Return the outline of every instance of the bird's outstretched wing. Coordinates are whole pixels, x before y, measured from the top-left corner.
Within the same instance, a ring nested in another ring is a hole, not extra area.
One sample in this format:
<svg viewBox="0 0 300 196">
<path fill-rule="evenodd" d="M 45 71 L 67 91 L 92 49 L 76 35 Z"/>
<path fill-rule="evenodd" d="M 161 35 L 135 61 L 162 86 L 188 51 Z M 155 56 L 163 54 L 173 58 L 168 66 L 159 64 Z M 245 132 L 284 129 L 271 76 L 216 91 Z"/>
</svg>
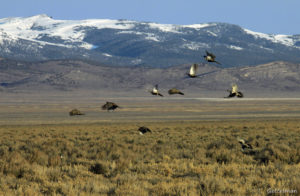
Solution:
<svg viewBox="0 0 300 196">
<path fill-rule="evenodd" d="M 231 93 L 226 97 L 224 98 L 231 98 L 236 96 L 236 93 L 229 92 Z"/>
<path fill-rule="evenodd" d="M 211 56 L 213 59 L 217 57 L 212 53 L 211 53 L 206 50 L 206 52 L 207 56 Z"/>
<path fill-rule="evenodd" d="M 232 84 L 232 93 L 238 93 L 238 87 L 235 83 L 233 86 Z"/>
<path fill-rule="evenodd" d="M 102 110 L 106 110 L 107 108 L 107 103 L 102 106 Z"/>
<path fill-rule="evenodd" d="M 112 106 L 117 107 L 119 107 L 117 104 L 113 103 L 112 102 Z"/>
<path fill-rule="evenodd" d="M 175 91 L 173 87 L 172 89 L 168 90 L 168 94 L 172 95 L 173 93 L 174 95 Z"/>
<path fill-rule="evenodd" d="M 197 64 L 193 64 L 190 68 L 190 73 L 188 73 L 192 76 L 195 76 L 198 68 L 198 65 Z"/>
<path fill-rule="evenodd" d="M 242 98 L 244 97 L 243 93 L 239 91 L 237 94 L 237 97 Z"/>
<path fill-rule="evenodd" d="M 158 92 L 158 85 L 156 83 L 155 87 L 153 87 L 152 93 L 157 94 Z"/>
<path fill-rule="evenodd" d="M 223 65 L 219 62 L 217 61 L 213 61 L 216 63 L 220 65 Z"/>
</svg>

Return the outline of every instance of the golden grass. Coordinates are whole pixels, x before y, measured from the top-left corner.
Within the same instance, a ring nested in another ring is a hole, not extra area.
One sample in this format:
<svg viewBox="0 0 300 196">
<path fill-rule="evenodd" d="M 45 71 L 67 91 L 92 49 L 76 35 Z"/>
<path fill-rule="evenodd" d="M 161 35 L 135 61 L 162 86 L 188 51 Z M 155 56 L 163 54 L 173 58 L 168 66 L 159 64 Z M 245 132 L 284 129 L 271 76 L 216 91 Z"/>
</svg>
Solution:
<svg viewBox="0 0 300 196">
<path fill-rule="evenodd" d="M 4 126 L 0 127 L 0 195 L 140 195 L 266 195 L 269 189 L 295 190 L 300 194 L 300 125 L 298 120 L 227 120 L 223 121 L 161 122 L 156 123 L 146 122 L 142 125 L 148 126 L 153 132 L 142 136 L 138 134 L 137 127 L 134 123 L 113 123 L 70 125 L 60 125 Z M 251 143 L 257 153 L 253 155 L 242 154 L 237 138 L 243 138 Z"/>
</svg>

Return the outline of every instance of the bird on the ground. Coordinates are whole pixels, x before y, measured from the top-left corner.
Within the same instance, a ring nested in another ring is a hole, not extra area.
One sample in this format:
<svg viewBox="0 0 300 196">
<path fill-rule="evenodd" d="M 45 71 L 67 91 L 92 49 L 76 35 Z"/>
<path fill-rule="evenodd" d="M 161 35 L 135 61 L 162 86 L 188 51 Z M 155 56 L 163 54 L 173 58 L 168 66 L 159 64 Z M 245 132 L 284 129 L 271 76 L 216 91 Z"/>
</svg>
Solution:
<svg viewBox="0 0 300 196">
<path fill-rule="evenodd" d="M 249 143 L 245 142 L 245 140 L 244 139 L 240 139 L 237 141 L 241 144 L 242 150 L 249 149 L 253 149 L 252 145 Z"/>
<path fill-rule="evenodd" d="M 206 50 L 206 54 L 207 55 L 203 56 L 207 62 L 214 62 L 220 65 L 222 64 L 220 63 L 219 62 L 215 60 L 216 56 L 214 54 L 207 51 Z"/>
<path fill-rule="evenodd" d="M 238 92 L 238 87 L 235 83 L 233 86 L 232 84 L 232 89 L 231 90 L 227 90 L 230 94 L 226 97 L 224 98 L 229 98 L 237 96 L 239 98 L 240 98 L 244 97 L 243 93 L 239 91 Z"/>
<path fill-rule="evenodd" d="M 198 68 L 198 65 L 197 64 L 193 64 L 190 68 L 189 73 L 187 73 L 188 76 L 192 78 L 193 78 L 197 77 L 196 73 Z"/>
<path fill-rule="evenodd" d="M 244 154 L 251 155 L 256 155 L 254 154 L 258 152 L 254 150 L 251 144 L 247 142 L 243 139 L 238 139 L 238 141 L 241 145 L 241 150 Z"/>
<path fill-rule="evenodd" d="M 84 113 L 83 113 L 77 109 L 74 109 L 70 111 L 69 114 L 71 116 L 80 115 L 84 115 Z"/>
<path fill-rule="evenodd" d="M 120 108 L 121 107 L 116 104 L 112 102 L 107 102 L 102 106 L 102 110 L 107 110 L 108 111 L 112 110 L 113 112 L 116 108 Z"/>
<path fill-rule="evenodd" d="M 170 95 L 177 94 L 184 95 L 184 93 L 177 89 L 175 88 L 173 88 L 169 90 L 168 93 Z"/>
<path fill-rule="evenodd" d="M 157 95 L 163 97 L 163 96 L 158 90 L 158 85 L 156 84 L 154 88 L 153 87 L 152 91 L 148 91 L 153 95 Z"/>
<path fill-rule="evenodd" d="M 141 136 L 142 135 L 143 135 L 148 132 L 151 133 L 153 132 L 148 128 L 144 126 L 141 127 L 140 126 L 138 130 Z"/>
</svg>

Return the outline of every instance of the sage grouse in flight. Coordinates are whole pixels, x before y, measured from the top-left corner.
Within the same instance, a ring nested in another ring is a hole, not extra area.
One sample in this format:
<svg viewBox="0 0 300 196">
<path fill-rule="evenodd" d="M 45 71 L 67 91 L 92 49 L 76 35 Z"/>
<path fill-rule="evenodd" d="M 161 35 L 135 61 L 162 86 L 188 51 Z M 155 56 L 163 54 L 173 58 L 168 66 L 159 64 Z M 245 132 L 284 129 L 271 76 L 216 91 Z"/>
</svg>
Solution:
<svg viewBox="0 0 300 196">
<path fill-rule="evenodd" d="M 142 135 L 148 132 L 152 133 L 152 132 L 149 128 L 142 126 L 143 127 L 139 127 L 138 132 L 139 130 L 140 135 Z"/>
<path fill-rule="evenodd" d="M 159 93 L 158 89 L 158 85 L 156 84 L 154 88 L 153 87 L 152 91 L 148 91 L 153 95 L 158 95 L 162 97 L 163 97 L 163 95 Z"/>
<path fill-rule="evenodd" d="M 244 97 L 243 93 L 239 91 L 238 92 L 238 87 L 235 83 L 233 86 L 232 84 L 232 89 L 231 90 L 227 90 L 230 94 L 226 97 L 224 98 L 228 98 L 235 97 L 236 96 L 240 98 Z"/>
<path fill-rule="evenodd" d="M 198 65 L 197 64 L 193 64 L 190 68 L 189 74 L 188 72 L 187 74 L 188 76 L 192 78 L 193 78 L 197 77 L 196 72 L 198 68 Z"/>
<path fill-rule="evenodd" d="M 107 102 L 102 106 L 102 110 L 108 110 L 106 111 L 113 110 L 114 112 L 115 109 L 119 107 L 120 108 L 118 105 L 112 102 Z"/>
<path fill-rule="evenodd" d="M 207 51 L 206 50 L 206 55 L 204 57 L 207 62 L 214 62 L 220 65 L 222 64 L 220 63 L 215 60 L 216 56 L 212 53 L 210 53 Z"/>
<path fill-rule="evenodd" d="M 177 94 L 184 95 L 184 93 L 175 88 L 173 88 L 168 91 L 169 95 Z"/>
</svg>

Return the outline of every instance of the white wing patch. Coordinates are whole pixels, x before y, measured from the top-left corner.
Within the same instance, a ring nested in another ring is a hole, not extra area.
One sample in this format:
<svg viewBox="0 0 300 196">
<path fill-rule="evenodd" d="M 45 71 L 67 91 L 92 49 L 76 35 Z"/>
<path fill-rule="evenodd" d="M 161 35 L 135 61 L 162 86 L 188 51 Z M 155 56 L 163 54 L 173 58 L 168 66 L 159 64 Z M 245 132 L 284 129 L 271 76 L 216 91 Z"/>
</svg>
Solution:
<svg viewBox="0 0 300 196">
<path fill-rule="evenodd" d="M 158 90 L 154 87 L 152 91 L 152 92 L 157 94 L 158 92 Z"/>
<path fill-rule="evenodd" d="M 206 58 L 208 61 L 213 59 L 212 58 L 212 57 L 208 55 Z"/>
<path fill-rule="evenodd" d="M 196 65 L 192 65 L 190 69 L 190 72 L 189 73 L 191 76 L 195 76 L 197 67 Z"/>
<path fill-rule="evenodd" d="M 232 84 L 232 93 L 238 93 L 238 87 L 235 83 L 233 86 Z"/>
</svg>

